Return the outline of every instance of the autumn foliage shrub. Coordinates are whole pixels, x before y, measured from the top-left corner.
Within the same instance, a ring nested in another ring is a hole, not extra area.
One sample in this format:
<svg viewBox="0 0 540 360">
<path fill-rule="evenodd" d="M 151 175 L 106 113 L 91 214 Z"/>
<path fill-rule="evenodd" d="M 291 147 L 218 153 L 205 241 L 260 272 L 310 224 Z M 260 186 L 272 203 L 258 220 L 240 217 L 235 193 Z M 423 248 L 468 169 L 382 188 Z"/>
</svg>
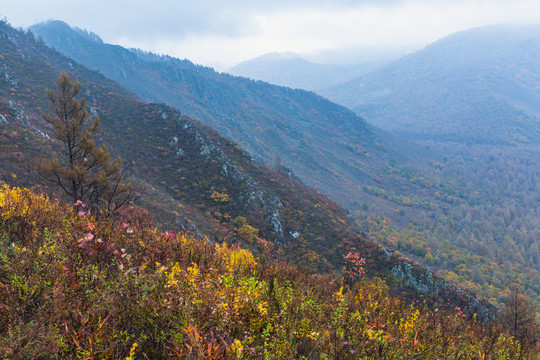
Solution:
<svg viewBox="0 0 540 360">
<path fill-rule="evenodd" d="M 522 352 L 519 342 L 495 324 L 480 324 L 463 316 L 458 309 L 451 312 L 428 308 L 423 303 L 410 304 L 391 296 L 384 280 L 362 277 L 354 286 L 350 280 L 324 275 L 309 275 L 292 266 L 260 260 L 249 251 L 226 243 L 218 244 L 196 239 L 188 234 L 163 233 L 155 229 L 144 209 L 126 209 L 115 219 L 96 220 L 88 215 L 74 213 L 72 207 L 22 189 L 3 187 L 0 192 L 0 354 L 1 358 L 86 359 L 423 359 L 513 359 L 522 354 L 531 359 L 537 354 L 533 351 Z M 360 275 L 364 260 L 356 255 L 350 255 L 354 276 Z"/>
</svg>

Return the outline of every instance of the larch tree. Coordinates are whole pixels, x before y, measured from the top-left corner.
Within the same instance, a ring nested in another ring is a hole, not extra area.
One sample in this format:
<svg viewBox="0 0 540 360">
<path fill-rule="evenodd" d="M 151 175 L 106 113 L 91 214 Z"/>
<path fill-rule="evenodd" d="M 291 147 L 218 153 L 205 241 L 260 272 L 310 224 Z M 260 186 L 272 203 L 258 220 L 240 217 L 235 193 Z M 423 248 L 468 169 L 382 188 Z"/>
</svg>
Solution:
<svg viewBox="0 0 540 360">
<path fill-rule="evenodd" d="M 112 160 L 106 146 L 97 147 L 93 137 L 99 130 L 101 120 L 97 117 L 90 117 L 86 109 L 86 102 L 84 98 L 77 99 L 82 85 L 77 80 L 74 84 L 67 73 L 62 73 L 57 80 L 57 90 L 48 90 L 48 96 L 54 111 L 50 114 L 43 114 L 43 118 L 52 125 L 54 132 L 53 136 L 57 141 L 57 157 L 40 159 L 39 168 L 40 174 L 48 181 L 58 186 L 72 199 L 74 204 L 87 206 L 97 215 L 108 215 L 132 199 L 133 195 L 132 184 L 124 182 L 125 178 L 125 171 L 120 158 Z"/>
<path fill-rule="evenodd" d="M 510 291 L 507 301 L 503 304 L 501 313 L 499 315 L 499 320 L 516 340 L 520 342 L 520 351 L 516 359 L 526 358 L 527 353 L 535 348 L 540 339 L 540 328 L 536 320 L 535 310 L 528 298 L 519 292 L 519 290 L 514 286 Z"/>
</svg>

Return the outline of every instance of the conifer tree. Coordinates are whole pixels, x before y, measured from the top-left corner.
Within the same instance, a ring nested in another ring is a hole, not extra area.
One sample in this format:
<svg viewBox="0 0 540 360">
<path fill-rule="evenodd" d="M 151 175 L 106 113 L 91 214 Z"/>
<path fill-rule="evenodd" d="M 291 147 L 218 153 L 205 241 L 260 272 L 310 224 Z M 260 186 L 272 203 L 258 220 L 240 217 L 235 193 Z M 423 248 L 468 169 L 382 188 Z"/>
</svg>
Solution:
<svg viewBox="0 0 540 360">
<path fill-rule="evenodd" d="M 517 288 L 513 286 L 505 304 L 503 304 L 502 310 L 498 317 L 500 321 L 515 339 L 519 341 L 520 345 L 520 354 L 515 358 L 519 359 L 526 358 L 527 353 L 535 348 L 540 339 L 540 328 L 535 318 L 535 312 L 534 308 L 527 297 L 519 292 Z"/>
<path fill-rule="evenodd" d="M 97 147 L 93 137 L 99 130 L 101 120 L 97 117 L 91 118 L 86 109 L 86 102 L 84 98 L 77 100 L 82 85 L 78 82 L 72 83 L 70 77 L 67 73 L 62 73 L 57 80 L 57 91 L 48 90 L 48 96 L 53 108 L 52 114 L 43 114 L 44 119 L 53 126 L 54 132 L 53 136 L 58 142 L 57 156 L 40 160 L 39 167 L 40 174 L 48 181 L 57 185 L 73 200 L 74 204 L 85 204 L 97 215 L 110 214 L 130 200 L 133 195 L 131 183 L 124 184 L 125 171 L 122 167 L 122 162 L 120 158 L 112 160 L 106 146 Z"/>
</svg>

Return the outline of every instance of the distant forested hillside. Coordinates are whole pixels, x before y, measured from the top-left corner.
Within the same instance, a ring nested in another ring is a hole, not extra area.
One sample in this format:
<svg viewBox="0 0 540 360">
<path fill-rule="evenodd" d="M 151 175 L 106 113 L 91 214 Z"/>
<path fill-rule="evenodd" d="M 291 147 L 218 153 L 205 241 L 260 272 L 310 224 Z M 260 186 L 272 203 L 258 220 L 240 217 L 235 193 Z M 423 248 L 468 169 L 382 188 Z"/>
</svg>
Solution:
<svg viewBox="0 0 540 360">
<path fill-rule="evenodd" d="M 499 25 L 480 28 L 453 34 L 418 51 L 370 73 L 322 92 L 328 98 L 348 107 L 377 126 L 412 139 L 457 142 L 469 144 L 540 144 L 540 63 L 538 59 L 540 52 L 540 26 L 505 26 Z"/>
</svg>

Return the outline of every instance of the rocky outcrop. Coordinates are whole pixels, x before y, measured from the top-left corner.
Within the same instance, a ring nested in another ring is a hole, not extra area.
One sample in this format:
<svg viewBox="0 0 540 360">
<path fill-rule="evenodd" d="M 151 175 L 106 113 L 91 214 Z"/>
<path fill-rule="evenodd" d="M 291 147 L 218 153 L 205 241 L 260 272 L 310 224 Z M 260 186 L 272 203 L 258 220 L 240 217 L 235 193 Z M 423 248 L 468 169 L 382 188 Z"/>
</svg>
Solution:
<svg viewBox="0 0 540 360">
<path fill-rule="evenodd" d="M 404 259 L 399 258 L 396 264 L 391 268 L 390 272 L 394 278 L 400 281 L 402 285 L 408 286 L 412 289 L 433 299 L 444 306 L 452 308 L 470 317 L 475 316 L 479 321 L 488 322 L 495 320 L 497 312 L 497 308 L 492 304 L 485 300 L 477 298 L 467 291 L 460 289 L 433 275 L 430 269 L 423 268 Z"/>
<path fill-rule="evenodd" d="M 169 146 L 174 147 L 177 156 L 184 155 L 186 150 L 179 147 L 180 139 L 188 136 L 192 138 L 197 147 L 197 156 L 201 156 L 206 160 L 218 164 L 220 169 L 220 174 L 229 179 L 241 189 L 238 193 L 234 195 L 236 204 L 242 212 L 251 213 L 263 218 L 270 225 L 274 237 L 279 239 L 283 238 L 284 233 L 282 224 L 280 220 L 280 212 L 283 206 L 279 197 L 269 191 L 258 185 L 250 175 L 240 170 L 234 162 L 223 150 L 222 146 L 214 142 L 193 123 L 191 119 L 179 115 L 176 119 L 180 126 L 187 134 L 172 134 Z M 166 108 L 160 111 L 160 115 L 163 120 L 170 116 L 178 116 Z M 250 161 L 255 161 L 251 157 Z"/>
<path fill-rule="evenodd" d="M 281 209 L 283 205 L 280 199 L 276 196 L 269 193 L 260 187 L 255 185 L 251 177 L 246 178 L 246 189 L 242 191 L 239 197 L 240 203 L 244 206 L 245 210 L 254 210 L 260 213 L 264 218 L 272 227 L 273 232 L 279 237 L 283 237 L 283 228 L 279 218 Z"/>
<path fill-rule="evenodd" d="M 0 67 L 1 77 L 3 81 L 11 86 L 16 87 L 18 84 L 17 80 L 12 76 L 14 75 L 10 75 L 8 66 L 6 65 L 2 65 L 4 66 Z"/>
<path fill-rule="evenodd" d="M 22 107 L 15 104 L 11 101 L 10 102 L 9 100 L 8 105 L 10 109 L 13 113 L 15 122 L 19 122 L 26 126 L 30 126 L 29 118 L 25 113 L 25 112 L 22 108 Z"/>
</svg>

